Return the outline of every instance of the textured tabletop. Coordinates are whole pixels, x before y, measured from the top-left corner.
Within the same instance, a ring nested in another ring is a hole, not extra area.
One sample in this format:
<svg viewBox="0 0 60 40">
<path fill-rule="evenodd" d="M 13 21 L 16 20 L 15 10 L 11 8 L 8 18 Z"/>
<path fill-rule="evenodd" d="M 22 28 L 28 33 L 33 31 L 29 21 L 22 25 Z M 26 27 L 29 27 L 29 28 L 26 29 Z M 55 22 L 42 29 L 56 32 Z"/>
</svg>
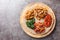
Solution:
<svg viewBox="0 0 60 40">
<path fill-rule="evenodd" d="M 0 40 L 60 40 L 60 0 L 0 0 Z M 36 39 L 29 36 L 24 32 L 20 26 L 19 21 L 20 16 L 21 12 L 26 5 L 30 3 L 34 3 L 35 2 L 42 2 L 46 4 L 51 7 L 54 12 L 56 16 L 57 22 L 56 21 L 56 26 L 53 32 L 48 36 L 40 39 Z"/>
</svg>

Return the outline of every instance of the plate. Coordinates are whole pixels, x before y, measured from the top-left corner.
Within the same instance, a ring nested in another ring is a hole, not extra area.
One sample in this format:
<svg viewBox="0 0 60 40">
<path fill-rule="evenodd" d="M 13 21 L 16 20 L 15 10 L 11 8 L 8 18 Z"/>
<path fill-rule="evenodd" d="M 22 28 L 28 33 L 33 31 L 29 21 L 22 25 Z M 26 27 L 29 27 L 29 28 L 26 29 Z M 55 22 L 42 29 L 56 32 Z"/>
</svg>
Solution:
<svg viewBox="0 0 60 40">
<path fill-rule="evenodd" d="M 22 11 L 20 18 L 20 24 L 25 33 L 32 37 L 37 38 L 42 38 L 47 36 L 48 35 L 54 30 L 56 22 L 55 14 L 54 13 L 50 7 L 43 3 L 32 3 L 30 4 L 25 7 L 24 8 Z M 48 14 L 50 14 L 52 18 L 52 22 L 50 26 L 50 27 L 49 31 L 47 28 L 48 31 L 45 33 L 43 33 L 41 34 L 42 33 L 38 34 L 33 31 L 33 30 L 28 27 L 27 28 L 25 16 L 28 10 L 34 9 L 34 8 L 38 8 L 38 6 L 41 7 L 46 8 L 48 10 Z M 36 6 L 37 7 L 35 7 L 35 6 Z"/>
</svg>

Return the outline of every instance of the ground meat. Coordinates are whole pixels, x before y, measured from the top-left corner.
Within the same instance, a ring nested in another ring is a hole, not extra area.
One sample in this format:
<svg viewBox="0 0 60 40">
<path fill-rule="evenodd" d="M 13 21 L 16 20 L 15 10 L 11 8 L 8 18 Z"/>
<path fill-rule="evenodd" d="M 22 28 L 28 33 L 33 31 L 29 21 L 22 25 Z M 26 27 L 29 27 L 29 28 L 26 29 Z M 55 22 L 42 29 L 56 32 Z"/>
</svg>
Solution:
<svg viewBox="0 0 60 40">
<path fill-rule="evenodd" d="M 39 22 L 38 23 L 34 23 L 34 28 L 35 26 L 34 31 L 37 33 L 41 33 L 45 31 L 45 27 L 43 27 L 43 24 Z"/>
</svg>

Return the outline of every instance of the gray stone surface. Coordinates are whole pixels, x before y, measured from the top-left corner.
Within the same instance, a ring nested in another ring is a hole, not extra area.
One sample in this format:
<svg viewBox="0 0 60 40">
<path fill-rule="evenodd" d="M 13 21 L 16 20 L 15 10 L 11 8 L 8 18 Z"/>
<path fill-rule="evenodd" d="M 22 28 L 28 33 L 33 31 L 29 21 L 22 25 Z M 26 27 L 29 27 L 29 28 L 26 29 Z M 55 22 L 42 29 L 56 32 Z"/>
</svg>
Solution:
<svg viewBox="0 0 60 40">
<path fill-rule="evenodd" d="M 60 40 L 60 0 L 0 0 L 0 40 Z M 56 21 L 56 26 L 53 32 L 48 36 L 40 39 L 36 39 L 29 36 L 25 33 L 24 32 L 21 28 L 19 22 L 19 18 L 22 10 L 27 4 L 31 3 L 35 3 L 36 2 L 42 2 L 46 4 L 51 7 L 54 12 L 56 16 L 57 22 Z"/>
</svg>

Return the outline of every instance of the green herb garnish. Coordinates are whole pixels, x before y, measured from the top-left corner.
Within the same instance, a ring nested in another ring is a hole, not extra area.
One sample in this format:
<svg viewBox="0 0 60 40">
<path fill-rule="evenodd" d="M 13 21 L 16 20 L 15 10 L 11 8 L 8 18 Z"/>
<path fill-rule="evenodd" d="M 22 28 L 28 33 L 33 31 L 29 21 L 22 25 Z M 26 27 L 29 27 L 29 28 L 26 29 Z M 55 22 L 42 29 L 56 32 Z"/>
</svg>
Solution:
<svg viewBox="0 0 60 40">
<path fill-rule="evenodd" d="M 26 24 L 29 28 L 33 29 L 34 27 L 34 25 L 35 19 L 30 19 L 32 20 L 27 20 Z"/>
</svg>

